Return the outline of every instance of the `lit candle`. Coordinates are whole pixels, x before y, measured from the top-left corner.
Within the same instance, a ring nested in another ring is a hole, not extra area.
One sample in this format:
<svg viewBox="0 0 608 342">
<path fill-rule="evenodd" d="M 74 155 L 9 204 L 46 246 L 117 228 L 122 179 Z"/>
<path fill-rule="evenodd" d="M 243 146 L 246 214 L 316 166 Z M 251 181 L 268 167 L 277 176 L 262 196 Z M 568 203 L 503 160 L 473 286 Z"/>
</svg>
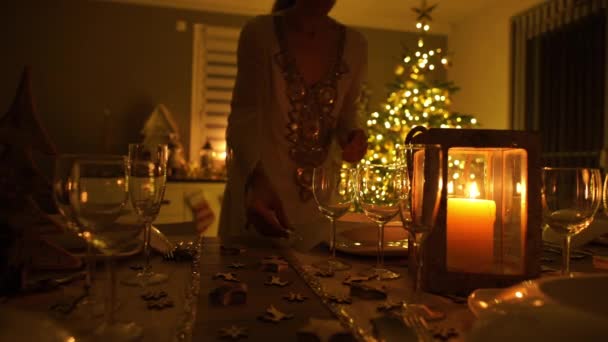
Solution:
<svg viewBox="0 0 608 342">
<path fill-rule="evenodd" d="M 475 273 L 486 273 L 491 271 L 493 262 L 494 228 L 496 213 L 496 203 L 491 200 L 475 199 L 480 195 L 476 184 L 469 184 L 469 198 L 448 198 L 447 205 L 447 270 Z"/>
</svg>

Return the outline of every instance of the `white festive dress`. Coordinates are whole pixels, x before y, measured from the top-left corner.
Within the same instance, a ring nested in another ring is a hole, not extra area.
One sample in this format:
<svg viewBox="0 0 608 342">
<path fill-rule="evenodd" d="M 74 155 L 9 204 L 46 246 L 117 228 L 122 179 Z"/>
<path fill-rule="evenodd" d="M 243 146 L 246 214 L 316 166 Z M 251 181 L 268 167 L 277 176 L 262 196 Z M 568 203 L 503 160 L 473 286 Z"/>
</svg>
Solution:
<svg viewBox="0 0 608 342">
<path fill-rule="evenodd" d="M 301 235 L 317 234 L 321 231 L 328 232 L 327 220 L 322 218 L 309 190 L 311 172 L 314 165 L 341 158 L 341 150 L 337 141 L 338 137 L 344 138 L 351 130 L 363 127 L 362 119 L 357 116 L 357 102 L 366 73 L 367 65 L 367 44 L 361 33 L 337 23 L 341 33 L 332 68 L 322 80 L 310 86 L 306 85 L 298 71 L 284 35 L 284 18 L 280 15 L 265 15 L 256 17 L 246 24 L 240 35 L 238 53 L 238 72 L 232 100 L 232 110 L 228 119 L 227 144 L 229 150 L 228 177 L 221 210 L 219 232 L 220 236 L 241 235 L 246 233 L 245 190 L 247 178 L 259 162 L 277 191 L 289 220 Z"/>
</svg>

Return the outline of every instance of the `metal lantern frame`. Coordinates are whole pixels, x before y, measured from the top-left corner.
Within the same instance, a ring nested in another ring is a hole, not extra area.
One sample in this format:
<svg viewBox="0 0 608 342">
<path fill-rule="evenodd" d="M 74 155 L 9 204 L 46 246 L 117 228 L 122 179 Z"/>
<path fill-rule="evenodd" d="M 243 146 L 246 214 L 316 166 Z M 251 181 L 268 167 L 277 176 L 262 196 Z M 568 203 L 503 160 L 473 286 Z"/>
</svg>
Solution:
<svg viewBox="0 0 608 342">
<path fill-rule="evenodd" d="M 464 129 L 427 129 L 419 128 L 412 131 L 405 143 L 420 144 L 441 144 L 443 159 L 442 177 L 444 185 L 435 227 L 427 239 L 422 257 L 424 268 L 421 278 L 421 287 L 429 292 L 465 295 L 478 288 L 501 287 L 508 286 L 527 279 L 538 277 L 540 273 L 540 259 L 542 251 L 540 180 L 540 141 L 538 135 L 532 132 L 508 130 Z M 468 150 L 511 149 L 521 149 L 525 151 L 527 165 L 525 191 L 526 210 L 518 215 L 525 215 L 525 230 L 520 237 L 523 241 L 521 251 L 523 256 L 520 272 L 510 274 L 487 272 L 463 272 L 447 268 L 447 246 L 448 188 L 445 184 L 448 178 L 448 155 L 450 150 L 456 148 L 464 148 Z M 416 258 L 410 257 L 410 275 L 415 276 L 413 264 Z"/>
</svg>

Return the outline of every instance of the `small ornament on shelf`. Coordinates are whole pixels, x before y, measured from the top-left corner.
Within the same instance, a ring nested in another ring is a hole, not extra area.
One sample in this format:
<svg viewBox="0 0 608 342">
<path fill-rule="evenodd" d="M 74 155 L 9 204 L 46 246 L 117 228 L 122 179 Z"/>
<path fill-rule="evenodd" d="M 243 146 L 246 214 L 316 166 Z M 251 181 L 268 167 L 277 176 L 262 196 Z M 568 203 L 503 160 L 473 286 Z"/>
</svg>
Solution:
<svg viewBox="0 0 608 342">
<path fill-rule="evenodd" d="M 202 178 L 211 178 L 213 174 L 213 164 L 214 152 L 211 143 L 207 140 L 201 149 L 199 153 L 200 157 L 200 169 Z"/>
</svg>

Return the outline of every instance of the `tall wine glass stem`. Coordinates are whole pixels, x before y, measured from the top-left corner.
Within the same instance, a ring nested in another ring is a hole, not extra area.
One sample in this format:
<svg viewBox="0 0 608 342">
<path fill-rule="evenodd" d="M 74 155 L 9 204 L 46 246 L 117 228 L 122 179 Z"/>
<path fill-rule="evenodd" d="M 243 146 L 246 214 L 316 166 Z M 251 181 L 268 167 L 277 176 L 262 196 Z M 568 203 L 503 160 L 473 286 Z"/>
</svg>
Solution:
<svg viewBox="0 0 608 342">
<path fill-rule="evenodd" d="M 378 223 L 378 236 L 377 257 L 377 268 L 380 269 L 384 267 L 384 223 Z"/>
<path fill-rule="evenodd" d="M 569 275 L 570 273 L 570 259 L 571 235 L 567 234 L 569 235 L 566 235 L 563 241 L 563 249 L 562 254 L 563 260 L 562 271 L 562 275 Z"/>
<path fill-rule="evenodd" d="M 143 271 L 144 274 L 147 274 L 151 272 L 150 260 L 151 250 L 150 246 L 151 234 L 152 222 L 148 220 L 147 219 L 145 223 L 144 234 L 144 245 L 145 263 Z"/>
<path fill-rule="evenodd" d="M 94 267 L 93 252 L 92 246 L 91 243 L 85 240 L 86 246 L 86 253 L 85 257 L 86 267 L 85 281 L 84 288 L 87 295 L 90 295 L 91 291 L 92 283 L 92 278 L 94 270 L 93 267 Z"/>
<path fill-rule="evenodd" d="M 332 260 L 334 260 L 336 256 L 336 225 L 335 218 L 331 217 L 328 217 L 330 221 L 331 225 L 330 243 L 331 259 Z"/>
<path fill-rule="evenodd" d="M 115 262 L 113 257 L 109 257 L 106 262 L 107 282 L 107 295 L 105 309 L 105 322 L 107 326 L 111 326 L 115 323 L 114 314 L 114 308 L 116 301 L 116 279 Z"/>
<path fill-rule="evenodd" d="M 413 244 L 414 248 L 413 254 L 414 253 L 416 260 L 416 276 L 414 280 L 414 298 L 418 298 L 421 292 L 421 281 L 423 266 L 423 256 L 422 258 L 423 248 L 422 240 L 419 236 L 415 233 L 411 235 L 413 235 L 414 240 Z"/>
</svg>

